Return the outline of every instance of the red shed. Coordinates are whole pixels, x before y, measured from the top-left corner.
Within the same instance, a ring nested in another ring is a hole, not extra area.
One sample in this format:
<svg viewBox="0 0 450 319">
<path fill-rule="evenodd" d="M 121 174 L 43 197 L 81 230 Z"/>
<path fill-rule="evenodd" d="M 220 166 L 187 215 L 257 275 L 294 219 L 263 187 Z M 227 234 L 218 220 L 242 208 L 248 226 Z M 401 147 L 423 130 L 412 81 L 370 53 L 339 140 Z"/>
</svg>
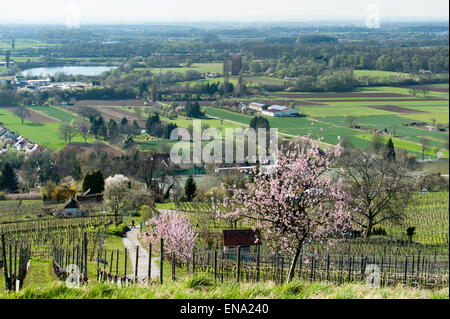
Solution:
<svg viewBox="0 0 450 319">
<path fill-rule="evenodd" d="M 261 244 L 260 235 L 258 230 L 254 231 L 251 229 L 241 229 L 239 230 L 223 230 L 223 240 L 224 246 L 248 246 L 259 245 Z"/>
</svg>

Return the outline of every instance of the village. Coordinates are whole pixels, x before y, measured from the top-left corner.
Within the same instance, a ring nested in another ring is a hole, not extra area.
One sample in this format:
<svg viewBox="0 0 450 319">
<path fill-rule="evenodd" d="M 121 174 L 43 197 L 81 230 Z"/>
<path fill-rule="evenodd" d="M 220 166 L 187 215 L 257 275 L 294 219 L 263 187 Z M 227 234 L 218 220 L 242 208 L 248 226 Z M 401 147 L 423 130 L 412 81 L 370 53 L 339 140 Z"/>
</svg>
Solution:
<svg viewBox="0 0 450 319">
<path fill-rule="evenodd" d="M 32 153 L 36 151 L 44 149 L 43 145 L 39 145 L 22 136 L 16 137 L 15 133 L 10 131 L 2 125 L 0 121 L 0 154 L 7 153 L 8 149 L 12 147 L 17 149 L 18 151 L 22 151 L 28 153 L 26 154 Z"/>
</svg>

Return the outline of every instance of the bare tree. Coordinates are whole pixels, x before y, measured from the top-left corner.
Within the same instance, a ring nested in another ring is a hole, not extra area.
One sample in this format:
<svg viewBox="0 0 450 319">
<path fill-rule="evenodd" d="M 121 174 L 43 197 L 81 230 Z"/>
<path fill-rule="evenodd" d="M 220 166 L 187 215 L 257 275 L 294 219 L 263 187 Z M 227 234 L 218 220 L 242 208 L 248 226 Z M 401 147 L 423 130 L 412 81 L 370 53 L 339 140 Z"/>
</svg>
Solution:
<svg viewBox="0 0 450 319">
<path fill-rule="evenodd" d="M 66 123 L 62 123 L 59 127 L 60 137 L 63 138 L 65 142 L 70 144 L 73 137 L 75 137 L 77 133 L 77 131 L 73 125 Z"/>
<path fill-rule="evenodd" d="M 421 137 L 420 140 L 421 149 L 422 161 L 424 160 L 424 155 L 426 151 L 428 151 L 432 144 L 430 139 L 426 137 Z"/>
<path fill-rule="evenodd" d="M 353 221 L 365 230 L 366 237 L 370 236 L 374 226 L 387 221 L 399 223 L 403 220 L 408 206 L 412 200 L 412 194 L 414 190 L 414 179 L 410 173 L 400 165 L 395 162 L 385 160 L 380 156 L 375 155 L 356 149 L 340 160 L 343 169 L 340 173 L 344 180 L 345 190 L 351 198 L 350 204 L 354 210 Z"/>
<path fill-rule="evenodd" d="M 14 114 L 20 118 L 21 120 L 22 126 L 24 123 L 24 119 L 25 121 L 26 117 L 30 115 L 30 113 L 28 109 L 24 106 L 19 106 L 14 108 L 13 113 Z"/>
<path fill-rule="evenodd" d="M 144 111 L 144 107 L 142 106 L 137 106 L 133 108 L 134 111 L 137 116 L 139 121 L 140 121 Z"/>
<path fill-rule="evenodd" d="M 415 88 L 411 88 L 409 91 L 410 94 L 415 97 L 417 94 L 417 89 Z"/>
<path fill-rule="evenodd" d="M 353 128 L 356 124 L 356 117 L 354 116 L 347 116 L 345 119 L 345 121 L 348 127 Z"/>
<path fill-rule="evenodd" d="M 85 122 L 77 122 L 75 127 L 79 135 L 83 137 L 85 144 L 87 141 L 88 136 L 89 138 L 90 132 L 90 126 Z"/>
</svg>

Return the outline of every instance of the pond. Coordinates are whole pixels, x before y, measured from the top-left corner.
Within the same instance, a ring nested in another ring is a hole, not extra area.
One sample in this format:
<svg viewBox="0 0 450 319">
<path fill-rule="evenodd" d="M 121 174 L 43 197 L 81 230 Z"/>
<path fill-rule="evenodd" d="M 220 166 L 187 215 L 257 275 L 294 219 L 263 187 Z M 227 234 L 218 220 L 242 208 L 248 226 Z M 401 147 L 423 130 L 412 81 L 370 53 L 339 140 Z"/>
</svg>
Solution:
<svg viewBox="0 0 450 319">
<path fill-rule="evenodd" d="M 59 67 L 43 67 L 27 69 L 22 71 L 23 76 L 44 76 L 48 75 L 52 76 L 58 73 L 63 73 L 67 75 L 74 75 L 95 76 L 100 74 L 103 72 L 108 71 L 116 67 L 112 66 L 63 66 Z"/>
</svg>

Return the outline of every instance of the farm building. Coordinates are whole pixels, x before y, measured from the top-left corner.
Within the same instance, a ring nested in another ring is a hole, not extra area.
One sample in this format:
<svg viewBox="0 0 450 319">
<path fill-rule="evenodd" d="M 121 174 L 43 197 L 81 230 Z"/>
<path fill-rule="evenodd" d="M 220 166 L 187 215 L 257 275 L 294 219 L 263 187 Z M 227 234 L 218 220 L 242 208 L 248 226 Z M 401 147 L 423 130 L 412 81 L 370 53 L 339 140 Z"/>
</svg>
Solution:
<svg viewBox="0 0 450 319">
<path fill-rule="evenodd" d="M 95 193 L 89 189 L 87 191 L 80 195 L 78 195 L 76 196 L 76 200 L 81 203 L 83 202 L 85 203 L 89 202 L 91 203 L 102 202 L 103 200 L 103 193 Z"/>
<path fill-rule="evenodd" d="M 278 105 L 272 105 L 267 108 L 267 109 L 262 111 L 262 115 L 263 114 L 267 116 L 278 117 L 284 117 L 293 115 L 299 113 L 298 110 Z"/>
<path fill-rule="evenodd" d="M 241 246 L 241 256 L 249 255 L 251 246 L 256 246 L 261 245 L 260 235 L 258 230 L 255 231 L 251 229 L 234 229 L 232 230 L 223 230 L 223 246 L 224 244 L 223 252 L 226 257 L 231 257 L 237 253 L 237 247 Z"/>
<path fill-rule="evenodd" d="M 251 102 L 248 106 L 248 108 L 258 111 L 261 111 L 267 108 L 267 105 L 261 103 Z"/>
<path fill-rule="evenodd" d="M 63 207 L 64 211 L 64 216 L 78 216 L 80 207 L 78 201 L 71 197 L 70 199 L 65 202 Z"/>
</svg>

